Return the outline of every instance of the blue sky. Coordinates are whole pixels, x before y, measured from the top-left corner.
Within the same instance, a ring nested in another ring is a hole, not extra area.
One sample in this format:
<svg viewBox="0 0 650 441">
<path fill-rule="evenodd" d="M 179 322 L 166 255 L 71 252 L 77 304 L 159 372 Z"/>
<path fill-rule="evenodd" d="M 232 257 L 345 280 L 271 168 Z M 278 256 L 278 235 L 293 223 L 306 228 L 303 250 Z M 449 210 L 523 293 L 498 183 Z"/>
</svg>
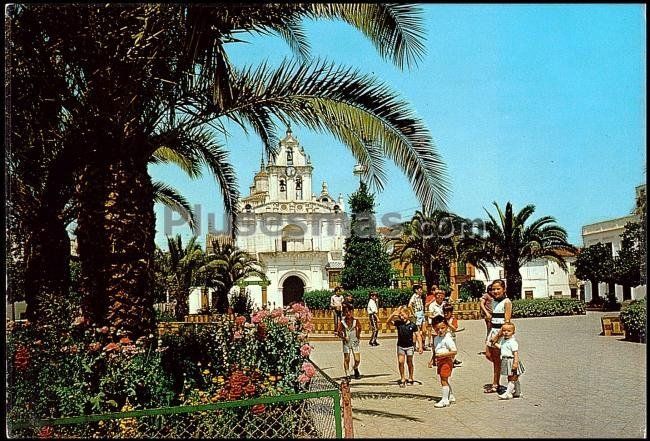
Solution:
<svg viewBox="0 0 650 441">
<path fill-rule="evenodd" d="M 550 215 L 567 230 L 570 243 L 582 245 L 581 226 L 629 214 L 634 205 L 634 187 L 645 182 L 646 146 L 646 34 L 644 5 L 443 5 L 423 4 L 427 54 L 415 69 L 401 71 L 379 57 L 372 45 L 357 31 L 344 23 L 331 21 L 305 22 L 313 57 L 331 60 L 341 65 L 358 67 L 361 72 L 372 74 L 398 92 L 424 120 L 447 167 L 450 183 L 449 210 L 468 218 L 486 217 L 484 208 L 494 213 L 493 200 L 503 206 L 509 200 L 517 211 L 528 203 L 537 206 L 533 218 Z M 343 194 L 345 201 L 359 183 L 351 172 L 355 162 L 348 150 L 331 136 L 293 125 L 293 132 L 311 156 L 314 167 L 314 192 L 319 193 L 321 181 L 327 180 L 331 195 Z M 223 228 L 223 208 L 217 186 L 206 171 L 204 179 L 190 180 L 173 166 L 149 166 L 152 177 L 176 187 L 193 204 L 201 204 L 201 242 L 207 233 L 208 213 L 215 217 L 217 228 Z M 263 145 L 253 133 L 246 135 L 240 128 L 230 125 L 229 137 L 218 136 L 229 148 L 242 194 L 247 194 L 254 173 L 258 170 Z M 420 205 L 402 172 L 390 163 L 383 192 L 377 194 L 377 215 L 397 211 L 406 221 Z M 275 36 L 243 37 L 252 44 L 230 45 L 231 62 L 240 67 L 266 61 L 272 65 L 293 56 L 284 41 Z M 156 244 L 165 245 L 162 205 L 156 204 Z M 185 226 L 173 226 L 172 233 L 188 238 L 191 231 Z"/>
</svg>

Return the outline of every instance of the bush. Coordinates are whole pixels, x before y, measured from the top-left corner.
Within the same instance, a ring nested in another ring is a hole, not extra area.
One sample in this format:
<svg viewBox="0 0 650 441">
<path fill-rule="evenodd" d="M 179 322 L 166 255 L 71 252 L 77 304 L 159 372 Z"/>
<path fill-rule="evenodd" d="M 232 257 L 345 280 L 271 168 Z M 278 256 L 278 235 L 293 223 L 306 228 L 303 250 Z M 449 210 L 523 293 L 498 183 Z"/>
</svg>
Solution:
<svg viewBox="0 0 650 441">
<path fill-rule="evenodd" d="M 486 287 L 483 281 L 473 279 L 462 283 L 459 288 L 459 296 L 460 300 L 464 302 L 478 300 L 486 291 Z"/>
<path fill-rule="evenodd" d="M 620 312 L 620 319 L 625 331 L 626 339 L 646 343 L 647 311 L 647 299 L 645 296 L 643 299 L 632 302 Z"/>
<path fill-rule="evenodd" d="M 583 301 L 576 299 L 518 299 L 512 301 L 513 306 L 512 317 L 515 318 L 556 316 L 584 314 L 586 313 L 585 305 Z"/>
<path fill-rule="evenodd" d="M 248 289 L 244 290 L 238 290 L 230 295 L 230 305 L 234 313 L 238 315 L 242 315 L 249 319 L 253 310 L 253 301 L 251 297 Z"/>
<path fill-rule="evenodd" d="M 366 308 L 369 298 L 370 291 L 377 291 L 379 298 L 379 307 L 386 308 L 393 308 L 398 306 L 407 304 L 412 294 L 412 288 L 406 288 L 394 289 L 390 288 L 362 288 L 353 290 L 345 291 L 344 294 L 352 294 L 353 300 L 353 306 L 356 308 Z M 330 301 L 333 291 L 327 290 L 316 290 L 307 292 L 303 296 L 306 306 L 311 309 L 330 310 Z"/>
<path fill-rule="evenodd" d="M 621 304 L 618 300 L 615 294 L 607 294 L 606 299 L 602 305 L 603 312 L 604 311 L 619 311 L 621 308 Z"/>
</svg>

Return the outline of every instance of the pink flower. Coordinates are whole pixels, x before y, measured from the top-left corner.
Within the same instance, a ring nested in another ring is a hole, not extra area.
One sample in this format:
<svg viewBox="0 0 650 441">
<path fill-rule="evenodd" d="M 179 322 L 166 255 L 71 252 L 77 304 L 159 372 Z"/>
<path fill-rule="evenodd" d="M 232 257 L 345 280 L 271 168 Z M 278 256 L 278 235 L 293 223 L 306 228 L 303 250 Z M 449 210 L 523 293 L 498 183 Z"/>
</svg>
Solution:
<svg viewBox="0 0 650 441">
<path fill-rule="evenodd" d="M 236 317 L 235 321 L 236 325 L 240 326 L 244 324 L 246 322 L 246 318 L 245 317 L 240 315 L 241 316 Z"/>
<path fill-rule="evenodd" d="M 235 339 L 241 339 L 243 336 L 241 332 L 239 331 L 235 331 L 233 337 Z"/>
<path fill-rule="evenodd" d="M 306 375 L 307 374 L 302 374 L 298 377 L 298 381 L 303 384 L 308 382 L 310 380 L 310 376 Z"/>
<path fill-rule="evenodd" d="M 300 349 L 300 353 L 302 357 L 306 357 L 310 355 L 311 349 L 312 349 L 310 345 L 306 344 L 304 344 Z"/>
<path fill-rule="evenodd" d="M 275 318 L 283 316 L 284 312 L 282 308 L 275 308 L 271 313 L 271 317 Z"/>
<path fill-rule="evenodd" d="M 305 323 L 303 326 L 303 330 L 306 332 L 312 332 L 314 329 L 314 325 L 311 323 Z"/>
<path fill-rule="evenodd" d="M 282 316 L 277 318 L 277 323 L 284 325 L 288 324 L 289 322 L 289 318 L 284 316 Z"/>
<path fill-rule="evenodd" d="M 103 334 L 108 334 L 109 332 L 109 328 L 106 326 L 104 326 L 98 331 Z"/>
<path fill-rule="evenodd" d="M 101 347 L 101 343 L 97 342 L 96 342 L 89 344 L 88 348 L 90 350 L 88 351 L 94 352 L 100 349 Z"/>
<path fill-rule="evenodd" d="M 316 373 L 315 367 L 311 363 L 307 362 L 304 362 L 302 366 L 302 370 L 304 371 L 306 375 L 310 377 L 310 378 L 314 376 Z"/>
</svg>

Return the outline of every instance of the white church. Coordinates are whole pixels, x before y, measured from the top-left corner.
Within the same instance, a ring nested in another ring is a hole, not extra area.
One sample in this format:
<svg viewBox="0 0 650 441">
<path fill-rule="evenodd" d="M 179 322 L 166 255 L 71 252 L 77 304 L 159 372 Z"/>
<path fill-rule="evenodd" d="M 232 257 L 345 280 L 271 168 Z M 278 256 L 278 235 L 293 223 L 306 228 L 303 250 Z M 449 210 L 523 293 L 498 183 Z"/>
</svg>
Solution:
<svg viewBox="0 0 650 441">
<path fill-rule="evenodd" d="M 246 286 L 256 306 L 266 305 L 270 308 L 283 306 L 302 299 L 304 291 L 328 289 L 336 285 L 343 267 L 343 249 L 348 227 L 342 194 L 335 198 L 330 193 L 326 182 L 322 182 L 319 194 L 312 191 L 312 173 L 314 168 L 307 153 L 289 128 L 284 139 L 280 141 L 277 155 L 265 164 L 263 160 L 250 188 L 249 195 L 242 197 L 239 202 L 238 232 L 236 246 L 257 258 L 262 263 L 269 285 L 254 278 L 246 281 Z"/>
</svg>

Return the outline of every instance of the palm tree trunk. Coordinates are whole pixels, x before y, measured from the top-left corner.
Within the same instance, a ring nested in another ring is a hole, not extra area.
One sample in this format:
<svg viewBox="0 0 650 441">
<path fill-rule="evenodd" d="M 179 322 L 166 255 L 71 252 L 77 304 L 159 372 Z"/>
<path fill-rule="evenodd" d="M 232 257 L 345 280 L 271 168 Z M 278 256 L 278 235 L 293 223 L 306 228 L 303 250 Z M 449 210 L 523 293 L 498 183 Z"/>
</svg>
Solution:
<svg viewBox="0 0 650 441">
<path fill-rule="evenodd" d="M 153 188 L 146 167 L 147 161 L 126 155 L 111 161 L 94 163 L 87 166 L 81 180 L 79 195 L 80 209 L 77 231 L 81 268 L 81 278 L 80 289 L 84 300 L 83 307 L 96 324 L 108 324 L 125 331 L 134 337 L 150 333 L 154 326 L 153 267 L 154 235 L 155 230 L 153 208 Z"/>
<path fill-rule="evenodd" d="M 522 278 L 520 272 L 520 268 L 517 262 L 506 262 L 504 266 L 504 276 L 506 280 L 507 290 L 508 297 L 512 299 L 518 299 L 522 298 Z"/>
<path fill-rule="evenodd" d="M 185 321 L 185 316 L 189 314 L 189 293 L 181 284 L 177 283 L 173 285 L 172 290 L 173 296 L 176 302 L 176 320 L 181 321 Z"/>
</svg>

